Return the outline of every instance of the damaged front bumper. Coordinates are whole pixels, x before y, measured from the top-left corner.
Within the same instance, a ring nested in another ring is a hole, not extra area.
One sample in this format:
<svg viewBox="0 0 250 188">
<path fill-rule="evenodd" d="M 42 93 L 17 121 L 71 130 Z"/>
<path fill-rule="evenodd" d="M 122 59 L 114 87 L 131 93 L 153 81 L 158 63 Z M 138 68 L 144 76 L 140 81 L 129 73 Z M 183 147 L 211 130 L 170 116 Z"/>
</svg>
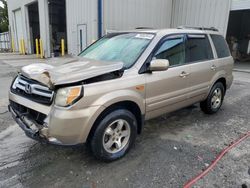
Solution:
<svg viewBox="0 0 250 188">
<path fill-rule="evenodd" d="M 24 131 L 28 137 L 43 142 L 59 145 L 70 146 L 82 144 L 86 142 L 90 131 L 95 121 L 99 115 L 106 107 L 100 106 L 95 106 L 83 108 L 62 108 L 54 106 L 46 106 L 30 100 L 24 97 L 15 94 L 9 91 L 9 100 L 10 102 L 9 109 L 14 119 Z"/>
<path fill-rule="evenodd" d="M 13 118 L 16 122 L 29 138 L 31 138 L 40 142 L 53 144 L 58 145 L 63 145 L 60 141 L 55 138 L 51 137 L 46 137 L 48 129 L 48 128 L 43 125 L 39 125 L 30 119 L 28 118 L 27 114 L 23 113 L 25 114 L 20 113 L 16 110 L 15 110 L 11 104 L 8 107 L 9 111 L 12 115 Z M 42 126 L 44 128 L 41 128 Z M 40 128 L 38 128 L 39 126 Z"/>
</svg>

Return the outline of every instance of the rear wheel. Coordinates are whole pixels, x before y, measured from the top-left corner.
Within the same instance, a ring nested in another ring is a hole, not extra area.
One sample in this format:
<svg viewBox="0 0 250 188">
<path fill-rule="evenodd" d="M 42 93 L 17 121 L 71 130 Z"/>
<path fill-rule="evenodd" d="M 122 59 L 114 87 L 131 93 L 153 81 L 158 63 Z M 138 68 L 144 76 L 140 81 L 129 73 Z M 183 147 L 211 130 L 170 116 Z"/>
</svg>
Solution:
<svg viewBox="0 0 250 188">
<path fill-rule="evenodd" d="M 124 156 L 129 150 L 134 143 L 136 137 L 137 131 L 137 122 L 135 116 L 129 111 L 124 109 L 120 109 L 111 112 L 100 120 L 95 131 L 91 140 L 91 149 L 95 157 L 102 160 L 107 161 L 111 161 L 116 160 Z"/>
<path fill-rule="evenodd" d="M 217 82 L 212 88 L 206 100 L 200 103 L 200 106 L 203 112 L 207 114 L 213 114 L 217 112 L 220 108 L 222 104 L 224 99 L 225 91 L 224 85 L 220 82 Z"/>
</svg>

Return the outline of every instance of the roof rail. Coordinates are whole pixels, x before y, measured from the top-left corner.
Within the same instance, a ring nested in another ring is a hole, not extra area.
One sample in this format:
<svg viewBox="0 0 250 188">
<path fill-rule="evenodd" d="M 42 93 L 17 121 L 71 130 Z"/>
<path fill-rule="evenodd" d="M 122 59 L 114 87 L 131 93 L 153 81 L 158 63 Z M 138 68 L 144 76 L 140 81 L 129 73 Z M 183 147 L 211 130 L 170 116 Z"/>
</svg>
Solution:
<svg viewBox="0 0 250 188">
<path fill-rule="evenodd" d="M 203 30 L 216 31 L 220 31 L 214 27 L 209 27 L 211 28 L 205 27 L 199 27 L 185 26 L 180 26 L 176 28 L 179 29 L 190 29 Z"/>
<path fill-rule="evenodd" d="M 138 27 L 134 29 L 139 30 L 141 29 L 142 31 L 143 29 L 148 30 L 146 29 L 150 30 L 148 29 L 153 29 L 155 28 L 147 27 Z"/>
</svg>

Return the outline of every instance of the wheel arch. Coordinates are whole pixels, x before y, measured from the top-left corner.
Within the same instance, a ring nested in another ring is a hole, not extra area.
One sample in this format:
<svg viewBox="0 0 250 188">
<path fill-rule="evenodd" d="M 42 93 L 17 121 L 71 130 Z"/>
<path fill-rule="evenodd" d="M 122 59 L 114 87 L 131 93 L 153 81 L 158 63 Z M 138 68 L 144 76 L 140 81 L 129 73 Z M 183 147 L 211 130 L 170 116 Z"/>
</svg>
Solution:
<svg viewBox="0 0 250 188">
<path fill-rule="evenodd" d="M 218 79 L 217 80 L 213 85 L 219 82 L 221 82 L 223 85 L 226 92 L 227 87 L 226 78 L 222 77 Z"/>
<path fill-rule="evenodd" d="M 119 109 L 125 109 L 129 111 L 135 115 L 137 122 L 137 133 L 140 134 L 142 130 L 144 123 L 145 115 L 143 115 L 141 110 L 139 106 L 136 102 L 128 100 L 124 100 L 126 101 L 115 102 L 117 103 L 112 104 L 107 107 L 102 111 L 94 122 L 89 133 L 87 138 L 87 142 L 89 142 L 91 139 L 97 127 L 99 122 L 108 114 L 113 111 Z"/>
<path fill-rule="evenodd" d="M 214 78 L 213 79 L 210 83 L 209 89 L 208 89 L 206 94 L 204 98 L 204 101 L 206 99 L 211 91 L 211 90 L 216 83 L 221 82 L 223 85 L 225 89 L 225 93 L 226 93 L 227 87 L 227 82 L 225 76 L 221 75 L 219 76 L 217 76 Z"/>
</svg>

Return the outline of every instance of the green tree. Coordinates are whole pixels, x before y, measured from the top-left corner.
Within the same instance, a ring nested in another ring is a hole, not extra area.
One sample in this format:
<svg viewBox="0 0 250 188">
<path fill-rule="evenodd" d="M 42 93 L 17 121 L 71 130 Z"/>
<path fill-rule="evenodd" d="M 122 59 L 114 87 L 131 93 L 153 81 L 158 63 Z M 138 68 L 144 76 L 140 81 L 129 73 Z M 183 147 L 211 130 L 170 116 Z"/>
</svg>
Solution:
<svg viewBox="0 0 250 188">
<path fill-rule="evenodd" d="M 5 0 L 0 0 L 0 2 L 4 3 L 3 4 L 3 7 L 0 7 L 0 32 L 4 32 L 8 31 L 9 27 L 8 29 L 9 24 L 8 15 L 7 1 Z"/>
</svg>

